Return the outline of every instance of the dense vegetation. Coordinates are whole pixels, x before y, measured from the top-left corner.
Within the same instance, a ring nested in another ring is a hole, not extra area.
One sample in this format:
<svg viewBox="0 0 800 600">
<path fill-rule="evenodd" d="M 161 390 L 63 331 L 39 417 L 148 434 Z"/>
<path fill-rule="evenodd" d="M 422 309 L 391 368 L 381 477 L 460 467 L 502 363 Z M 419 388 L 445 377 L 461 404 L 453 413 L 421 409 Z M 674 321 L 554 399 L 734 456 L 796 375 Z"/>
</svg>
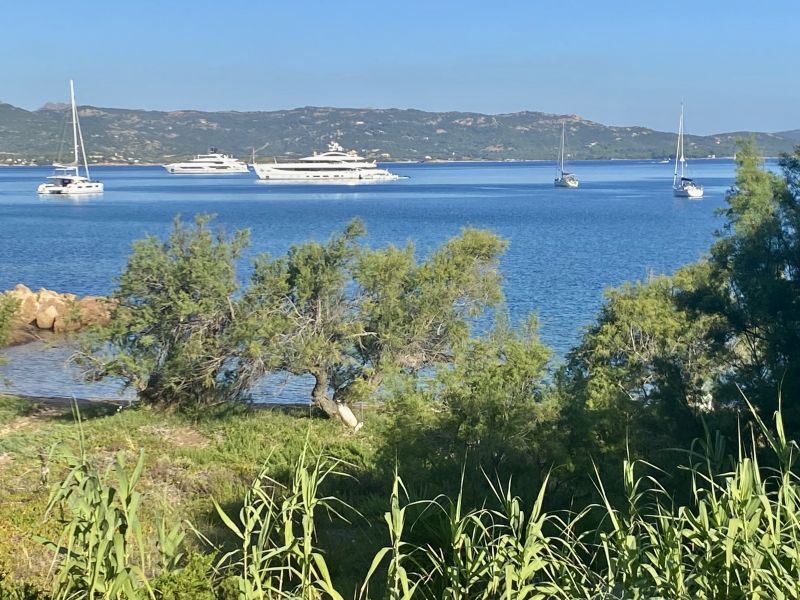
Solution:
<svg viewBox="0 0 800 600">
<path fill-rule="evenodd" d="M 323 243 L 300 244 L 281 257 L 258 256 L 245 286 L 236 277 L 236 262 L 247 242 L 246 234 L 215 234 L 204 216 L 193 227 L 177 222 L 169 239 L 138 242 L 117 290 L 115 318 L 88 341 L 81 361 L 93 376 L 119 375 L 142 393 L 142 406 L 72 422 L 11 399 L 0 400 L 0 522 L 6 523 L 0 557 L 14 577 L 0 578 L 0 598 L 45 598 L 48 585 L 53 597 L 164 598 L 798 598 L 800 519 L 797 455 L 800 336 L 800 150 L 782 160 L 783 176 L 765 172 L 751 143 L 742 145 L 721 231 L 707 258 L 673 274 L 611 290 L 595 323 L 560 367 L 554 368 L 532 320 L 515 327 L 500 311 L 498 257 L 505 244 L 488 232 L 467 230 L 422 260 L 410 248 L 365 249 L 358 221 Z M 252 410 L 244 402 L 255 378 L 280 370 L 311 376 L 309 395 L 318 409 L 285 413 Z M 468 324 L 489 308 L 494 324 L 478 336 Z M 51 551 L 52 575 L 40 569 Z"/>
<path fill-rule="evenodd" d="M 13 319 L 16 309 L 16 302 L 12 298 L 5 296 L 0 296 L 0 348 L 8 342 Z"/>
<path fill-rule="evenodd" d="M 419 264 L 412 247 L 369 250 L 358 244 L 364 226 L 357 220 L 326 243 L 312 242 L 292 247 L 285 257 L 257 256 L 248 285 L 240 290 L 236 278 L 236 262 L 247 243 L 247 231 L 237 232 L 230 240 L 208 229 L 208 217 L 198 217 L 194 229 L 177 221 L 166 244 L 152 237 L 138 242 L 113 299 L 115 305 L 110 325 L 98 329 L 81 360 L 92 378 L 116 376 L 135 388 L 144 402 L 196 406 L 245 399 L 253 384 L 272 371 L 311 376 L 315 383 L 309 394 L 317 407 L 355 428 L 359 425 L 349 406 L 374 394 L 388 373 L 415 374 L 436 364 L 448 362 L 468 337 L 468 320 L 501 301 L 497 258 L 506 244 L 490 233 L 467 229 Z"/>
<path fill-rule="evenodd" d="M 493 115 L 458 112 L 431 112 L 409 109 L 374 109 L 309 107 L 269 112 L 205 112 L 189 110 L 170 112 L 80 106 L 80 117 L 91 162 L 164 162 L 189 157 L 214 146 L 243 158 L 249 158 L 253 149 L 265 160 L 273 156 L 304 155 L 325 149 L 332 139 L 378 160 L 423 160 L 427 157 L 440 160 L 553 160 L 557 157 L 562 120 L 568 124 L 567 152 L 570 159 L 657 158 L 675 156 L 675 131 L 661 132 L 643 127 L 602 125 L 576 116 L 529 112 Z M 60 147 L 66 153 L 70 149 L 61 143 L 68 110 L 62 105 L 31 111 L 0 103 L 0 162 L 33 159 L 43 165 L 56 159 Z M 732 132 L 706 136 L 686 135 L 686 149 L 688 157 L 733 156 L 736 139 L 748 133 Z M 768 157 L 790 151 L 798 139 L 798 132 L 756 133 L 758 143 Z"/>
</svg>

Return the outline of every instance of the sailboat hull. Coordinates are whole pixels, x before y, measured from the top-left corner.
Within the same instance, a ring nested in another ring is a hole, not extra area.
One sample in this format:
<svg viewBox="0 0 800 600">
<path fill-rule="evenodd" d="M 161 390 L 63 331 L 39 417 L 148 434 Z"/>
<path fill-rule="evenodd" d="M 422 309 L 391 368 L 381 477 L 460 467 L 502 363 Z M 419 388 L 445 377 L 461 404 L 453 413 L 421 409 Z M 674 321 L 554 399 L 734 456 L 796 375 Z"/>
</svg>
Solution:
<svg viewBox="0 0 800 600">
<path fill-rule="evenodd" d="M 554 180 L 554 186 L 562 188 L 578 188 L 579 182 L 575 179 L 568 179 L 560 178 Z"/>
<path fill-rule="evenodd" d="M 703 187 L 673 187 L 673 195 L 676 197 L 699 199 L 703 197 Z"/>
</svg>

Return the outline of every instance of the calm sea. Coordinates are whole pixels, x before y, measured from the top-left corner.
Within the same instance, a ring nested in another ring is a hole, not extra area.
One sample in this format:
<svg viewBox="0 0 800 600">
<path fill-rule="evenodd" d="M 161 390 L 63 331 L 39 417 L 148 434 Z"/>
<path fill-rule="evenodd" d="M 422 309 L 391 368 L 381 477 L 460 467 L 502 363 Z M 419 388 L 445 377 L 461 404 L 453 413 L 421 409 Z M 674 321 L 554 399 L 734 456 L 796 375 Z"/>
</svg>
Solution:
<svg viewBox="0 0 800 600">
<path fill-rule="evenodd" d="M 553 188 L 553 163 L 406 164 L 387 165 L 408 180 L 361 186 L 293 184 L 278 185 L 258 181 L 251 175 L 216 177 L 170 175 L 158 167 L 97 167 L 92 176 L 105 182 L 105 195 L 77 200 L 38 197 L 34 189 L 50 172 L 45 168 L 0 168 L 0 291 L 21 282 L 34 289 L 41 287 L 80 294 L 108 294 L 124 266 L 132 241 L 147 235 L 165 236 L 176 213 L 187 219 L 198 213 L 211 213 L 227 231 L 249 227 L 252 241 L 250 255 L 261 252 L 282 253 L 292 244 L 311 239 L 323 240 L 357 216 L 365 222 L 371 247 L 413 241 L 422 256 L 467 226 L 490 229 L 511 242 L 502 262 L 508 310 L 515 321 L 535 312 L 540 320 L 542 338 L 561 356 L 575 343 L 600 306 L 605 288 L 656 273 L 667 273 L 704 255 L 722 221 L 714 212 L 724 205 L 724 194 L 734 178 L 733 161 L 713 160 L 692 163 L 692 175 L 705 186 L 705 198 L 699 201 L 676 199 L 671 194 L 672 165 L 649 161 L 596 161 L 571 164 L 582 184 L 578 190 Z M 8 389 L 33 395 L 113 396 L 118 387 L 79 384 L 64 363 L 70 349 L 57 344 L 37 343 L 5 351 L 10 363 L 0 371 Z M 288 399 L 296 392 L 269 385 L 263 399 Z"/>
</svg>

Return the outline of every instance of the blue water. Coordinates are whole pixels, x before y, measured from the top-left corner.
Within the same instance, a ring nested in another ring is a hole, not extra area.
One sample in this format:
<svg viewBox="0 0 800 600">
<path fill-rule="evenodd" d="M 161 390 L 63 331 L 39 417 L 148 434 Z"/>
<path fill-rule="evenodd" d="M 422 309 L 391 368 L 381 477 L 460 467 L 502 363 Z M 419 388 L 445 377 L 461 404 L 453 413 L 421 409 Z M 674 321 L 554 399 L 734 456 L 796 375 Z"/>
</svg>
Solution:
<svg viewBox="0 0 800 600">
<path fill-rule="evenodd" d="M 188 218 L 198 213 L 212 213 L 227 231 L 249 227 L 252 241 L 249 257 L 259 252 L 284 253 L 292 243 L 325 238 L 355 217 L 362 218 L 368 229 L 367 243 L 372 246 L 413 242 L 422 256 L 468 225 L 490 229 L 511 242 L 501 264 L 509 313 L 514 321 L 536 312 L 540 320 L 542 337 L 561 357 L 576 341 L 601 304 L 605 288 L 656 273 L 668 273 L 700 257 L 708 249 L 721 222 L 714 212 L 724 205 L 724 192 L 733 182 L 734 168 L 732 161 L 718 160 L 693 163 L 692 175 L 705 186 L 705 198 L 696 202 L 671 196 L 672 165 L 648 161 L 593 161 L 572 164 L 582 183 L 578 190 L 553 188 L 553 163 L 391 164 L 390 169 L 409 178 L 395 182 L 360 186 L 305 184 L 277 185 L 258 181 L 251 175 L 213 177 L 169 175 L 159 167 L 97 167 L 92 176 L 105 182 L 105 195 L 77 200 L 36 196 L 35 187 L 50 171 L 44 168 L 0 168 L 0 291 L 22 282 L 34 289 L 41 287 L 80 294 L 109 294 L 124 265 L 133 241 L 146 235 L 165 236 L 176 213 Z M 12 362 L 0 370 L 0 378 L 10 378 L 16 392 L 47 395 L 108 396 L 117 388 L 80 386 L 62 364 L 70 349 L 36 344 L 5 351 Z"/>
</svg>

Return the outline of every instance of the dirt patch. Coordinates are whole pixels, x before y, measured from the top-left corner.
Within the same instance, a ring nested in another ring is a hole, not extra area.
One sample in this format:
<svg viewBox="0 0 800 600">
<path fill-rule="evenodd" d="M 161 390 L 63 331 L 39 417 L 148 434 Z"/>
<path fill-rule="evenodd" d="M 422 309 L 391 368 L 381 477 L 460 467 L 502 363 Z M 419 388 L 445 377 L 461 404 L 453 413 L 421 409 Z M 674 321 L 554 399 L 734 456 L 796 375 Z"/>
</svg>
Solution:
<svg viewBox="0 0 800 600">
<path fill-rule="evenodd" d="M 167 443 L 174 447 L 203 448 L 208 446 L 210 442 L 208 438 L 197 431 L 187 426 L 179 427 L 170 427 L 162 426 L 149 425 L 139 428 L 144 433 L 159 436 Z"/>
<path fill-rule="evenodd" d="M 57 409 L 49 407 L 43 407 L 28 415 L 18 417 L 3 425 L 0 425 L 0 437 L 22 430 L 32 428 L 44 421 L 56 417 L 61 416 L 64 412 Z"/>
</svg>

